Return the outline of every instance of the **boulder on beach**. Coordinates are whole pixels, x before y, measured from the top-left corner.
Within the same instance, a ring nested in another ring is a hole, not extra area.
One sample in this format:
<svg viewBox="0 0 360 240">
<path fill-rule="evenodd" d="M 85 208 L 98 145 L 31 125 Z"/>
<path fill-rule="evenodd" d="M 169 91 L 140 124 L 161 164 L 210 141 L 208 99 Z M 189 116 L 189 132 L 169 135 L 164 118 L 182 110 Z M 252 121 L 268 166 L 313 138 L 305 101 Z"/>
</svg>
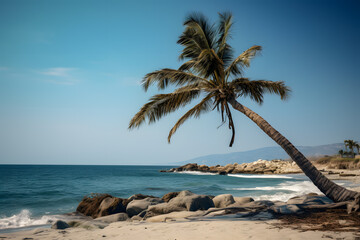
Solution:
<svg viewBox="0 0 360 240">
<path fill-rule="evenodd" d="M 89 196 L 85 196 L 79 204 L 76 210 L 76 211 L 81 213 L 87 216 L 90 216 L 94 218 L 98 216 L 99 211 L 99 207 L 103 200 L 107 198 L 112 198 L 112 196 L 108 194 L 93 194 Z"/>
<path fill-rule="evenodd" d="M 70 227 L 71 226 L 67 223 L 61 220 L 58 220 L 52 224 L 51 228 L 54 229 L 65 229 Z"/>
<path fill-rule="evenodd" d="M 157 198 L 157 197 L 150 195 L 139 194 L 135 194 L 131 196 L 127 199 L 128 201 L 129 202 L 130 202 L 134 200 L 139 200 L 147 198 Z"/>
<path fill-rule="evenodd" d="M 126 211 L 130 218 L 131 217 L 137 215 L 148 208 L 151 205 L 155 205 L 161 203 L 163 203 L 163 200 L 159 198 L 154 198 L 148 197 L 143 199 L 137 200 L 132 200 L 127 206 Z"/>
<path fill-rule="evenodd" d="M 97 215 L 97 217 L 101 217 L 111 215 L 117 213 L 125 212 L 126 210 L 126 209 L 123 205 L 123 199 L 118 198 L 114 197 L 108 197 L 104 199 L 103 200 L 99 207 L 99 211 Z"/>
<path fill-rule="evenodd" d="M 166 194 L 162 197 L 163 202 L 164 201 L 165 202 L 169 202 L 172 198 L 176 197 L 179 193 L 180 192 L 170 192 Z"/>
<path fill-rule="evenodd" d="M 180 208 L 185 208 L 189 211 L 206 210 L 212 207 L 214 207 L 214 204 L 212 200 L 209 196 L 203 195 L 198 195 L 193 193 L 189 191 L 181 191 L 178 195 L 178 196 L 170 200 L 168 204 L 171 204 Z"/>
<path fill-rule="evenodd" d="M 146 217 L 162 214 L 167 214 L 172 212 L 189 211 L 206 210 L 215 206 L 212 200 L 209 196 L 203 195 L 198 195 L 186 190 L 179 193 L 173 198 L 167 202 L 159 204 L 153 206 L 149 206 L 147 213 L 145 216 Z"/>
<path fill-rule="evenodd" d="M 135 200 L 142 200 L 148 198 L 157 198 L 153 196 L 149 195 L 137 194 L 133 195 L 127 199 L 120 198 L 114 197 L 108 194 L 93 194 L 89 196 L 85 196 L 79 204 L 76 211 L 87 216 L 91 216 L 92 218 L 96 218 L 110 215 L 127 211 L 127 205 Z"/>
<path fill-rule="evenodd" d="M 234 197 L 230 194 L 222 194 L 217 196 L 212 199 L 214 204 L 216 208 L 223 208 L 228 206 L 234 203 L 235 203 Z"/>
<path fill-rule="evenodd" d="M 161 203 L 156 205 L 150 206 L 149 205 L 148 211 L 156 215 L 161 214 L 165 214 L 173 212 L 184 211 L 188 210 L 184 207 L 181 207 L 176 204 L 172 203 L 172 204 L 167 202 L 165 203 Z"/>
<path fill-rule="evenodd" d="M 234 197 L 235 202 L 241 204 L 247 203 L 249 202 L 253 202 L 254 200 L 253 198 L 249 197 Z"/>
<path fill-rule="evenodd" d="M 255 209 L 259 210 L 263 209 L 267 209 L 275 204 L 271 201 L 267 200 L 257 200 L 259 201 L 254 201 L 242 204 L 241 203 L 241 207 Z M 232 206 L 231 204 L 229 207 Z"/>
</svg>

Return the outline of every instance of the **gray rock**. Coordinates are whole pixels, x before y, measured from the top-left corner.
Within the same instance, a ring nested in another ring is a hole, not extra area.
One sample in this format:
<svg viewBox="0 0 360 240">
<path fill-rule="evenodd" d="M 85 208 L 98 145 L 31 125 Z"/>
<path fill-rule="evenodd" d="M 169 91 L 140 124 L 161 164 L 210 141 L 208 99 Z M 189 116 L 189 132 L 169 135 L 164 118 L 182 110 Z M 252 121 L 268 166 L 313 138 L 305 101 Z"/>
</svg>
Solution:
<svg viewBox="0 0 360 240">
<path fill-rule="evenodd" d="M 189 211 L 206 210 L 212 207 L 214 207 L 214 204 L 210 197 L 205 195 L 199 195 L 192 193 L 188 191 L 181 191 L 178 196 L 174 198 L 169 201 L 169 205 L 170 204 L 174 206 L 172 207 L 185 208 Z"/>
<path fill-rule="evenodd" d="M 57 220 L 56 222 L 52 224 L 51 228 L 54 229 L 65 229 L 70 227 L 69 224 L 61 220 Z"/>
<path fill-rule="evenodd" d="M 275 204 L 271 201 L 267 200 L 258 200 L 260 201 L 255 201 L 246 203 L 241 205 L 242 207 L 256 209 L 264 209 L 274 205 Z"/>
<path fill-rule="evenodd" d="M 213 198 L 212 200 L 216 208 L 223 208 L 228 206 L 234 203 L 235 203 L 234 197 L 230 194 L 221 194 L 223 195 L 219 195 Z"/>
<path fill-rule="evenodd" d="M 178 205 L 169 203 L 161 203 L 156 205 L 150 206 L 148 207 L 148 211 L 153 213 L 156 214 L 165 214 L 173 212 L 184 211 L 188 210 L 184 207 L 179 207 Z"/>
<path fill-rule="evenodd" d="M 178 192 L 180 193 L 176 196 L 181 198 L 184 197 L 194 195 L 195 195 L 195 194 L 187 190 L 182 190 L 184 191 Z"/>
<path fill-rule="evenodd" d="M 147 198 L 139 200 L 134 200 L 130 202 L 127 206 L 126 211 L 129 217 L 131 217 L 137 215 L 148 208 L 151 205 L 155 205 L 161 203 L 163 203 L 163 200 L 159 198 L 153 198 L 147 197 Z"/>
<path fill-rule="evenodd" d="M 156 198 L 155 196 L 149 195 L 139 194 L 135 194 L 131 196 L 127 199 L 128 201 L 129 202 L 130 202 L 134 200 L 139 200 L 147 198 Z"/>
<path fill-rule="evenodd" d="M 234 197 L 235 202 L 238 203 L 242 204 L 250 202 L 253 202 L 254 200 L 253 198 L 249 197 Z"/>
<path fill-rule="evenodd" d="M 206 210 L 212 207 L 214 207 L 214 204 L 210 197 L 203 195 L 194 195 L 196 196 L 191 196 L 187 197 L 186 202 L 186 207 L 188 211 Z"/>
<path fill-rule="evenodd" d="M 293 204 L 289 204 L 285 205 L 275 205 L 270 207 L 270 211 L 271 209 L 274 213 L 281 214 L 296 214 L 301 212 L 301 210 L 297 205 Z"/>
<path fill-rule="evenodd" d="M 95 219 L 95 221 L 99 221 L 107 223 L 111 223 L 121 221 L 125 221 L 129 219 L 128 215 L 125 213 L 116 213 L 118 214 L 114 214 L 98 218 Z"/>
</svg>

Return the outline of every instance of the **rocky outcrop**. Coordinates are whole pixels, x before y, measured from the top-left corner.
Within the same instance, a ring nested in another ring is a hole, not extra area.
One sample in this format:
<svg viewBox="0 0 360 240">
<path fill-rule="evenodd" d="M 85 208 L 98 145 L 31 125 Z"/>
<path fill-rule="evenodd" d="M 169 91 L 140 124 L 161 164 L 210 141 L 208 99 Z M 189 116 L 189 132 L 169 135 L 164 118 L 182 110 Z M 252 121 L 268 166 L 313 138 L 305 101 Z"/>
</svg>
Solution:
<svg viewBox="0 0 360 240">
<path fill-rule="evenodd" d="M 266 161 L 268 160 L 260 160 L 250 163 L 236 164 L 238 163 L 230 164 L 223 166 L 218 165 L 214 166 L 198 165 L 195 163 L 190 163 L 180 167 L 171 169 L 166 171 L 162 169 L 162 172 L 172 172 L 193 171 L 208 172 L 213 173 L 217 173 L 221 175 L 228 174 L 236 174 L 240 173 L 251 174 L 283 174 L 302 173 L 302 172 L 295 162 L 291 161 L 277 160 Z"/>
<path fill-rule="evenodd" d="M 286 202 L 262 200 L 255 201 L 249 197 L 234 197 L 229 194 L 224 194 L 213 197 L 205 195 L 199 195 L 186 190 L 179 192 L 172 192 L 164 195 L 162 199 L 156 197 L 140 194 L 134 195 L 127 199 L 117 198 L 107 194 L 97 194 L 90 197 L 85 197 L 79 205 L 78 209 L 83 210 L 92 216 L 92 212 L 97 216 L 105 213 L 109 215 L 93 219 L 89 217 L 83 217 L 83 219 L 75 220 L 67 222 L 58 221 L 53 224 L 52 228 L 58 229 L 62 229 L 70 227 L 76 227 L 90 229 L 103 229 L 111 223 L 121 221 L 138 221 L 161 222 L 181 220 L 190 220 L 193 218 L 200 218 L 204 219 L 223 215 L 234 214 L 236 218 L 247 217 L 253 217 L 257 219 L 273 218 L 280 215 L 297 214 L 313 210 L 317 211 L 332 208 L 346 208 L 347 203 L 334 203 L 329 199 L 323 195 L 309 194 L 292 198 Z M 126 212 L 116 213 L 113 214 L 114 211 L 124 210 L 124 204 L 126 204 Z M 76 212 L 75 215 L 84 216 Z M 117 207 L 120 202 L 122 207 Z"/>
<path fill-rule="evenodd" d="M 108 194 L 92 194 L 92 195 L 84 197 L 77 207 L 76 212 L 80 213 L 86 216 L 89 216 L 93 218 L 97 218 L 114 214 L 119 213 L 127 213 L 127 207 L 129 203 L 135 200 L 142 200 L 148 198 L 159 199 L 155 201 L 163 201 L 160 199 L 150 195 L 136 194 L 126 199 L 114 197 Z"/>
</svg>

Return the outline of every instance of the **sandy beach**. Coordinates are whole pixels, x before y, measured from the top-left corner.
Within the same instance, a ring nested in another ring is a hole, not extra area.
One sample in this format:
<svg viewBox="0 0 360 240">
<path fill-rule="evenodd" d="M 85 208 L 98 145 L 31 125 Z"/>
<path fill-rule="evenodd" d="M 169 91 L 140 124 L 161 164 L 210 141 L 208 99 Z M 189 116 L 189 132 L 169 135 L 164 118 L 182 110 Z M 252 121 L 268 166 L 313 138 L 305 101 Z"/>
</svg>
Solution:
<svg viewBox="0 0 360 240">
<path fill-rule="evenodd" d="M 0 239 L 29 239 L 72 239 L 77 240 L 118 239 L 130 240 L 139 239 L 177 240 L 200 239 L 220 239 L 224 240 L 239 239 L 345 239 L 360 239 L 360 232 L 346 232 L 312 231 L 301 231 L 288 228 L 279 228 L 273 225 L 279 222 L 276 220 L 271 220 L 263 221 L 247 219 L 236 220 L 236 218 L 231 220 L 223 220 L 183 221 L 154 223 L 144 222 L 116 222 L 103 229 L 93 230 L 89 230 L 77 228 L 71 228 L 63 230 L 47 229 L 37 229 L 29 231 L 5 234 L 0 234 Z"/>
</svg>

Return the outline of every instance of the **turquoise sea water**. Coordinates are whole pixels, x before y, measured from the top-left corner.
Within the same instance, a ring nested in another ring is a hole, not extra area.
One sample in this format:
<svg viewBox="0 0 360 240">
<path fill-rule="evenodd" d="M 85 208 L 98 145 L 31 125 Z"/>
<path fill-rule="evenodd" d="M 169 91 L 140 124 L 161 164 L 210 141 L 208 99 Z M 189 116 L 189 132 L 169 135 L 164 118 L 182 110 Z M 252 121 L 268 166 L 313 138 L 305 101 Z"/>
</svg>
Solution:
<svg viewBox="0 0 360 240">
<path fill-rule="evenodd" d="M 160 197 L 166 193 L 175 191 L 188 190 L 198 194 L 215 195 L 229 193 L 235 196 L 250 196 L 256 199 L 286 200 L 293 196 L 310 192 L 318 192 L 317 188 L 303 175 L 249 175 L 237 174 L 225 176 L 213 174 L 207 174 L 194 172 L 190 173 L 160 173 L 159 170 L 172 168 L 169 166 L 102 166 L 56 165 L 0 165 L 0 229 L 14 228 L 47 223 L 62 214 L 75 211 L 78 204 L 84 196 L 93 193 L 108 193 L 117 197 L 127 198 L 134 194 L 141 193 Z"/>
</svg>

